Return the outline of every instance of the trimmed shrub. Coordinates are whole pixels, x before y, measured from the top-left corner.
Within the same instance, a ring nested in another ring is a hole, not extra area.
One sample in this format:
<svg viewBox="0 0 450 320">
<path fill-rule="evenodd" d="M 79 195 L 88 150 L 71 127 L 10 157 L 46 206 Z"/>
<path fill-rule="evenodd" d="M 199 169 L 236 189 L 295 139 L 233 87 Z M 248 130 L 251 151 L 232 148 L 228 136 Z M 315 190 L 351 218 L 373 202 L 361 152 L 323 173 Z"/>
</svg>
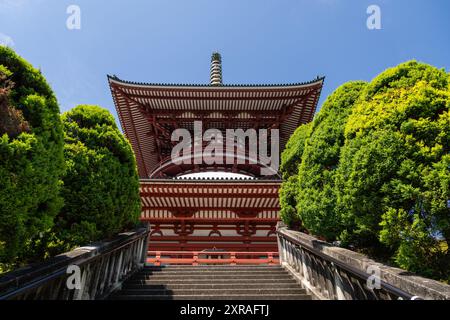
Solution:
<svg viewBox="0 0 450 320">
<path fill-rule="evenodd" d="M 298 170 L 298 188 L 296 200 L 296 209 L 304 227 L 312 233 L 324 237 L 328 240 L 334 240 L 342 233 L 342 228 L 339 213 L 336 209 L 335 180 L 336 170 L 339 163 L 340 148 L 344 145 L 344 127 L 355 103 L 365 86 L 366 82 L 349 82 L 340 87 L 328 97 L 312 124 L 311 133 L 305 144 L 301 163 Z"/>
<path fill-rule="evenodd" d="M 339 207 L 348 226 L 341 238 L 365 246 L 385 245 L 394 252 L 393 258 L 396 264 L 403 268 L 431 277 L 448 280 L 450 275 L 450 256 L 448 250 L 448 242 L 450 238 L 450 209 L 448 205 L 450 173 L 450 121 L 449 110 L 450 104 L 449 77 L 445 72 L 428 65 L 411 61 L 385 71 L 377 77 L 367 86 L 349 118 L 345 129 L 346 141 L 342 151 L 339 167 L 339 179 L 337 188 Z"/>
<path fill-rule="evenodd" d="M 96 106 L 80 105 L 62 115 L 65 134 L 65 153 L 67 172 L 64 178 L 64 184 L 62 191 L 65 201 L 64 206 L 56 219 L 49 246 L 50 254 L 54 251 L 68 250 L 75 246 L 110 237 L 116 233 L 135 225 L 140 214 L 139 181 L 135 159 L 131 146 L 116 126 L 114 118 L 107 110 Z"/>
<path fill-rule="evenodd" d="M 306 140 L 309 136 L 311 131 L 311 123 L 303 125 L 296 129 L 294 133 L 287 143 L 284 151 L 281 156 L 281 161 L 280 170 L 284 179 L 280 189 L 280 203 L 281 207 L 280 214 L 281 219 L 290 227 L 300 229 L 301 227 L 301 222 L 296 212 L 296 200 L 298 189 L 298 181 L 297 177 L 298 169 L 298 165 L 300 164 Z"/>
<path fill-rule="evenodd" d="M 7 270 L 15 265 L 28 262 L 34 255 L 32 248 L 34 242 L 38 241 L 43 232 L 52 227 L 53 219 L 63 204 L 59 192 L 61 183 L 60 178 L 64 171 L 63 144 L 63 134 L 58 105 L 54 95 L 41 73 L 7 47 L 0 46 L 0 207 L 0 269 Z"/>
<path fill-rule="evenodd" d="M 445 281 L 450 281 L 450 256 L 448 247 L 450 235 L 450 77 L 446 72 L 425 64 L 411 61 L 385 71 L 368 84 L 358 82 L 346 84 L 335 91 L 327 100 L 314 121 L 307 137 L 292 136 L 287 146 L 298 146 L 285 151 L 283 176 L 287 181 L 283 183 L 280 202 L 282 217 L 288 221 L 297 220 L 307 231 L 331 241 L 340 240 L 342 246 L 350 246 L 384 261 L 389 261 L 404 269 L 429 277 Z"/>
<path fill-rule="evenodd" d="M 311 132 L 311 123 L 308 123 L 297 128 L 286 144 L 285 148 L 281 155 L 281 159 L 280 170 L 282 174 L 284 179 L 297 174 L 298 170 L 298 165 L 300 164 L 306 140 L 309 136 Z"/>
<path fill-rule="evenodd" d="M 296 199 L 298 191 L 298 176 L 294 175 L 283 181 L 279 192 L 280 194 L 280 208 L 281 206 L 280 214 L 280 218 L 285 224 L 291 228 L 298 229 L 302 229 L 301 225 L 301 221 L 297 213 L 296 208 Z"/>
</svg>

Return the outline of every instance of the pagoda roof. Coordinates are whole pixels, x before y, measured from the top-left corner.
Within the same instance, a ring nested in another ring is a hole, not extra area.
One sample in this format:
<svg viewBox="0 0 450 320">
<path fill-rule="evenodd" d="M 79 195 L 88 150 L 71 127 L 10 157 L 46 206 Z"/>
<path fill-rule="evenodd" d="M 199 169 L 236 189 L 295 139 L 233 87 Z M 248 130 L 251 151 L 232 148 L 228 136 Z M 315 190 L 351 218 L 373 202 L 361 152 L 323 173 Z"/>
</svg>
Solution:
<svg viewBox="0 0 450 320">
<path fill-rule="evenodd" d="M 279 219 L 278 214 L 280 205 L 278 196 L 281 180 L 261 180 L 219 181 L 215 180 L 203 181 L 176 179 L 141 179 L 140 184 L 140 192 L 142 204 L 142 219 L 175 219 L 174 215 L 178 212 L 185 214 L 190 212 L 194 218 L 234 219 L 243 218 L 242 213 L 247 213 L 255 210 L 260 212 L 260 217 L 276 221 Z"/>
<path fill-rule="evenodd" d="M 185 128 L 192 131 L 194 120 L 201 120 L 208 124 L 205 129 L 216 128 L 220 130 L 240 128 L 244 130 L 251 128 L 280 128 L 280 152 L 282 152 L 287 141 L 298 126 L 310 122 L 314 115 L 324 81 L 323 77 L 307 82 L 290 84 L 260 85 L 163 84 L 134 82 L 122 80 L 115 76 L 108 76 L 108 80 L 121 125 L 135 152 L 140 178 L 154 177 L 156 171 L 170 155 L 171 142 L 167 139 L 175 128 Z M 165 176 L 175 176 L 186 173 L 195 172 L 193 168 L 171 168 L 164 172 L 157 172 Z M 247 173 L 256 176 L 255 169 L 247 166 L 239 168 L 232 172 Z M 217 169 L 196 166 L 195 170 Z"/>
<path fill-rule="evenodd" d="M 169 83 L 138 82 L 125 80 L 121 79 L 115 75 L 107 75 L 108 81 L 115 81 L 124 84 L 139 86 L 149 87 L 166 88 L 170 87 L 181 88 L 199 88 L 197 87 L 206 88 L 254 88 L 258 88 L 265 87 L 263 88 L 272 87 L 291 87 L 302 86 L 311 84 L 315 83 L 319 81 L 324 81 L 325 77 L 316 76 L 316 79 L 310 81 L 293 83 L 269 84 L 222 84 L 219 86 L 213 85 L 206 83 L 193 83 L 189 84 Z"/>
</svg>

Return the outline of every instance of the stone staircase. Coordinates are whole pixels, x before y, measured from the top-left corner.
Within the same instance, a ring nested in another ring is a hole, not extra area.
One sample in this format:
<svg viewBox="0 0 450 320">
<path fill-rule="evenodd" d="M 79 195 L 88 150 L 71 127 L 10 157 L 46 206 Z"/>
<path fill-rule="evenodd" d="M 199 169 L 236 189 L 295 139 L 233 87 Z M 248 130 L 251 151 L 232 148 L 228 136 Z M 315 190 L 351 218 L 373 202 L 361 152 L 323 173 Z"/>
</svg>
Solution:
<svg viewBox="0 0 450 320">
<path fill-rule="evenodd" d="M 172 265 L 162 267 L 148 266 L 130 278 L 123 284 L 121 289 L 112 293 L 108 299 L 121 300 L 310 300 L 311 296 L 294 279 L 288 272 L 279 265 L 223 266 L 216 265 L 194 266 L 181 266 Z"/>
</svg>

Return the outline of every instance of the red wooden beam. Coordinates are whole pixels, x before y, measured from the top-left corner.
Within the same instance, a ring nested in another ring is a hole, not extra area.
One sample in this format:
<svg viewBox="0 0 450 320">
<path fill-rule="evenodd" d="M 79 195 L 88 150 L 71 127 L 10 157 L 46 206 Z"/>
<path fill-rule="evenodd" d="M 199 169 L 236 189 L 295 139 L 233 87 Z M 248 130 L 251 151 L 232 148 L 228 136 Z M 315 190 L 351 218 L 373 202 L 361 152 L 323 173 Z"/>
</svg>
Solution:
<svg viewBox="0 0 450 320">
<path fill-rule="evenodd" d="M 190 250 L 188 251 L 197 250 L 199 251 L 216 248 L 217 249 L 222 249 L 232 251 L 277 251 L 277 243 L 273 242 L 272 244 L 258 243 L 189 243 L 167 242 L 157 242 L 149 244 L 149 250 L 179 251 Z"/>
<path fill-rule="evenodd" d="M 150 242 L 178 241 L 195 242 L 208 242 L 212 243 L 219 242 L 240 242 L 244 241 L 257 242 L 273 242 L 277 238 L 274 236 L 224 236 L 185 236 L 178 235 L 174 236 L 150 236 Z"/>
<path fill-rule="evenodd" d="M 150 197 L 167 198 L 171 198 L 175 196 L 178 198 L 239 198 L 244 198 L 242 199 L 253 198 L 275 199 L 279 197 L 278 192 L 266 193 L 258 194 L 252 193 L 254 194 L 234 193 L 217 193 L 195 192 L 178 192 L 174 191 L 162 192 L 148 192 L 145 191 L 140 193 L 141 197 Z"/>
<path fill-rule="evenodd" d="M 197 206 L 193 205 L 185 206 L 147 206 L 143 205 L 141 210 L 149 210 L 147 209 L 156 210 L 163 210 L 180 209 L 178 208 L 190 210 L 195 209 L 196 211 L 207 210 L 218 210 L 225 211 L 225 210 L 234 212 L 239 213 L 245 212 L 249 210 L 249 208 L 242 207 L 238 207 L 206 206 Z M 265 207 L 263 206 L 258 208 L 260 208 L 260 210 L 271 211 L 276 211 L 280 210 L 280 206 L 270 207 Z"/>
<path fill-rule="evenodd" d="M 163 223 L 171 223 L 176 222 L 181 220 L 185 220 L 189 223 L 204 224 L 231 224 L 242 223 L 247 220 L 252 223 L 263 224 L 271 224 L 279 222 L 279 218 L 269 218 L 247 217 L 243 216 L 235 219 L 231 218 L 202 218 L 184 217 L 171 217 L 167 218 L 151 217 L 142 217 L 140 220 L 144 222 Z M 273 211 L 279 211 L 278 209 Z"/>
</svg>

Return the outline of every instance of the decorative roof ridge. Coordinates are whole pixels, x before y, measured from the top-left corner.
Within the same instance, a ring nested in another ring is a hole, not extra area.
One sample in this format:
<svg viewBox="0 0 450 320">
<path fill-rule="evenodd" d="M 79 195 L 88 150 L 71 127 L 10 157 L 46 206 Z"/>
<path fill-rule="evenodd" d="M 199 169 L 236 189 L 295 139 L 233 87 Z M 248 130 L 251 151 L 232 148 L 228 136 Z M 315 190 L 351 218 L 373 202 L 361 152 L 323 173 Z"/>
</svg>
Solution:
<svg viewBox="0 0 450 320">
<path fill-rule="evenodd" d="M 272 87 L 290 87 L 307 85 L 315 83 L 323 82 L 325 80 L 325 76 L 318 76 L 314 79 L 310 81 L 296 83 L 274 84 L 223 84 L 219 86 L 215 86 L 210 84 L 188 84 L 166 83 L 152 83 L 138 82 L 123 80 L 119 78 L 115 75 L 107 75 L 108 81 L 112 80 L 120 82 L 124 84 L 146 86 L 171 87 L 200 87 L 204 88 L 207 87 L 216 89 L 225 87 L 232 88 L 239 88 Z"/>
</svg>

